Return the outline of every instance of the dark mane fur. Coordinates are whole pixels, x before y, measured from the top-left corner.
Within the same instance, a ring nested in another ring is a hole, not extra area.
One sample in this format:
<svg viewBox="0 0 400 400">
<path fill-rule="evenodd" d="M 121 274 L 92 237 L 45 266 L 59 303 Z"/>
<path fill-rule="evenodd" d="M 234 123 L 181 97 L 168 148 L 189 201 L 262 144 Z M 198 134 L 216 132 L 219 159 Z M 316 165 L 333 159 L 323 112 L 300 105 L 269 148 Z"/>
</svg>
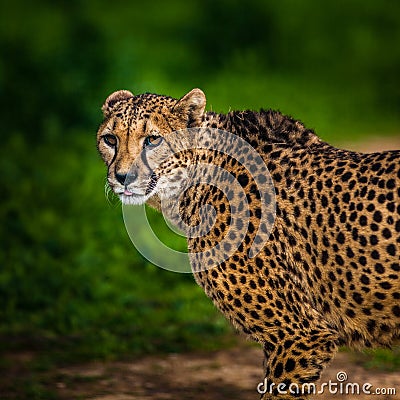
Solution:
<svg viewBox="0 0 400 400">
<path fill-rule="evenodd" d="M 250 142 L 254 139 L 260 140 L 261 139 L 267 143 L 275 143 L 306 146 L 320 141 L 312 129 L 307 129 L 301 122 L 274 110 L 262 110 L 259 112 L 249 110 L 243 111 L 233 111 L 227 114 L 221 114 L 207 113 L 213 123 L 215 119 L 219 122 L 210 125 L 222 129 L 224 128 Z"/>
</svg>

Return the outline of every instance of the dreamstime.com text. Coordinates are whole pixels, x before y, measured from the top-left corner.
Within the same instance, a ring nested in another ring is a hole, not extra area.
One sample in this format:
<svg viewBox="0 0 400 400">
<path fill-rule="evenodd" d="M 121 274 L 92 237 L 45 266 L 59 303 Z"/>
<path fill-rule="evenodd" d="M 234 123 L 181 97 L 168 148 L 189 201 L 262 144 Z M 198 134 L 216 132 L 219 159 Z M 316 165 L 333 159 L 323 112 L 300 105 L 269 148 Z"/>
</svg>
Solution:
<svg viewBox="0 0 400 400">
<path fill-rule="evenodd" d="M 291 394 L 296 395 L 319 394 L 328 393 L 334 395 L 338 394 L 353 395 L 385 395 L 396 396 L 396 388 L 392 387 L 378 387 L 374 388 L 372 384 L 367 382 L 364 383 L 348 382 L 347 372 L 341 371 L 336 374 L 337 381 L 332 381 L 317 383 L 302 383 L 304 384 L 292 383 L 288 384 L 284 383 L 278 383 L 270 382 L 266 379 L 257 385 L 257 391 L 261 394 L 273 394 L 274 392 L 278 394 Z"/>
</svg>

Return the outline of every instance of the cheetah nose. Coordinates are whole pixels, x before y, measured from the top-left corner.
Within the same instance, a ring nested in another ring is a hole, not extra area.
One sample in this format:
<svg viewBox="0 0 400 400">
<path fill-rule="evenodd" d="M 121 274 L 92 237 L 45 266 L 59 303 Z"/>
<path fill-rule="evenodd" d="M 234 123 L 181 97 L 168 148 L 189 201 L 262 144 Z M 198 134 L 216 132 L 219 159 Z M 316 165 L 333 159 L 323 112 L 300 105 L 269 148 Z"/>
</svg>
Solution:
<svg viewBox="0 0 400 400">
<path fill-rule="evenodd" d="M 117 180 L 120 184 L 124 185 L 127 177 L 127 174 L 116 173 L 115 176 Z"/>
<path fill-rule="evenodd" d="M 136 180 L 138 175 L 137 172 L 130 172 L 127 174 L 116 173 L 116 177 L 117 181 L 123 185 L 127 186 L 132 183 Z"/>
</svg>

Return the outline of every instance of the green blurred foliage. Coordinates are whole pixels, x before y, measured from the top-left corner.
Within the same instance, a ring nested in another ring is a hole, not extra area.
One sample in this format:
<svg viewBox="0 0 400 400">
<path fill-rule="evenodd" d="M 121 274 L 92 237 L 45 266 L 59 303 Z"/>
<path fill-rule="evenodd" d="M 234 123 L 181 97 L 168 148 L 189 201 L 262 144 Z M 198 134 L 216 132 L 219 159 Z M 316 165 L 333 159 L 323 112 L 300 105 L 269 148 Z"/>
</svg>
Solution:
<svg viewBox="0 0 400 400">
<path fill-rule="evenodd" d="M 136 93 L 150 91 L 179 97 L 194 87 L 201 87 L 208 96 L 209 109 L 226 112 L 236 108 L 277 108 L 298 118 L 317 130 L 323 138 L 338 142 L 371 134 L 394 134 L 399 129 L 400 85 L 400 3 L 388 0 L 268 1 L 177 1 L 82 1 L 19 0 L 0 3 L 0 90 L 2 137 L 0 152 L 1 182 L 0 320 L 1 348 L 5 350 L 22 345 L 20 340 L 34 342 L 45 337 L 51 349 L 65 357 L 106 357 L 129 352 L 174 351 L 197 348 L 216 348 L 231 330 L 190 276 L 167 272 L 148 264 L 133 248 L 124 229 L 120 207 L 115 200 L 107 201 L 104 195 L 105 169 L 95 150 L 95 131 L 101 120 L 100 107 L 106 96 L 116 89 L 126 88 Z"/>
</svg>

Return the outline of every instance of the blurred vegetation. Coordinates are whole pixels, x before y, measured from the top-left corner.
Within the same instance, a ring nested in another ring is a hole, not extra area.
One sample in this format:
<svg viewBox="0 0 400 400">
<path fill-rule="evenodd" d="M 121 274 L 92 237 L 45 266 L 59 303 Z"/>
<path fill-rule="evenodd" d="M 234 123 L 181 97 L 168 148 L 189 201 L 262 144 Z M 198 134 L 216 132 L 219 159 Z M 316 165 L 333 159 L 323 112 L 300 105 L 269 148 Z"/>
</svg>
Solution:
<svg viewBox="0 0 400 400">
<path fill-rule="evenodd" d="M 400 347 L 398 346 L 392 350 L 386 349 L 365 350 L 359 358 L 364 366 L 369 369 L 376 369 L 391 372 L 398 370 L 400 370 Z"/>
<path fill-rule="evenodd" d="M 125 88 L 137 93 L 148 91 L 179 97 L 194 87 L 201 87 L 208 96 L 208 109 L 225 112 L 237 108 L 277 108 L 302 120 L 327 140 L 337 143 L 346 140 L 398 133 L 400 118 L 400 2 L 367 0 L 245 1 L 179 0 L 143 2 L 76 0 L 54 2 L 49 0 L 0 2 L 0 88 L 2 139 L 0 150 L 1 183 L 0 320 L 0 350 L 5 352 L 28 347 L 48 350 L 53 358 L 68 360 L 111 357 L 155 351 L 177 351 L 202 348 L 215 348 L 225 343 L 231 330 L 190 276 L 168 272 L 148 264 L 133 248 L 125 231 L 118 202 L 104 197 L 105 169 L 95 149 L 95 131 L 101 119 L 100 107 L 107 95 L 117 89 Z"/>
</svg>

